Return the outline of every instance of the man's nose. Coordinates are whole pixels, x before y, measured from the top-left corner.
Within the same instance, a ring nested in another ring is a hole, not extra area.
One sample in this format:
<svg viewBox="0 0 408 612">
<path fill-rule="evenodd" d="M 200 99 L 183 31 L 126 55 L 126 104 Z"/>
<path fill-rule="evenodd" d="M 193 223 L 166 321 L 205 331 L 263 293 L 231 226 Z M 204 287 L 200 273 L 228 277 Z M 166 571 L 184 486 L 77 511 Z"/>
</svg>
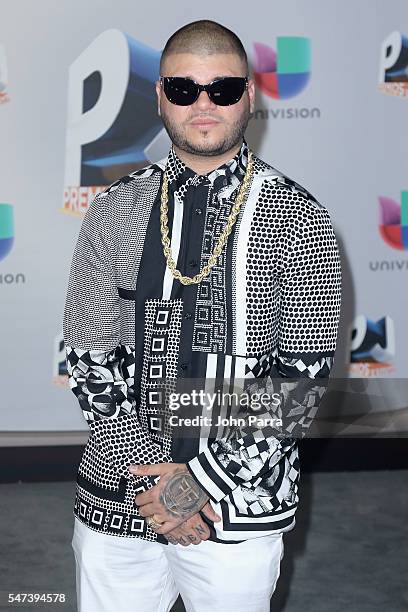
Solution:
<svg viewBox="0 0 408 612">
<path fill-rule="evenodd" d="M 216 106 L 210 99 L 207 92 L 205 91 L 201 91 L 198 98 L 195 103 L 195 104 L 198 108 L 203 109 Z"/>
</svg>

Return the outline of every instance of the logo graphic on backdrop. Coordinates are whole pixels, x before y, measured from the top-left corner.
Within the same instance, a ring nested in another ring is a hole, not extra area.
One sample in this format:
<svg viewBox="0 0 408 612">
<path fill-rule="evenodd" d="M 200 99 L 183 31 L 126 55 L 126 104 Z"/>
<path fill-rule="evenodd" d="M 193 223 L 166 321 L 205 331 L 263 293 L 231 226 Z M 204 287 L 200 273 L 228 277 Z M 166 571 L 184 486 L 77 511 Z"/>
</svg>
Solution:
<svg viewBox="0 0 408 612">
<path fill-rule="evenodd" d="M 97 193 L 120 177 L 167 155 L 171 143 L 157 112 L 155 82 L 159 77 L 160 52 L 147 46 L 118 29 L 109 29 L 98 36 L 69 67 L 67 124 L 66 129 L 66 155 L 63 212 L 82 216 Z"/>
<path fill-rule="evenodd" d="M 288 100 L 296 97 L 304 90 L 310 81 L 311 71 L 311 41 L 308 37 L 288 36 L 277 36 L 276 41 L 276 50 L 269 45 L 259 42 L 253 42 L 254 54 L 252 60 L 254 68 L 254 80 L 260 91 L 268 97 L 280 101 Z M 254 119 L 299 119 L 320 117 L 320 108 L 288 107 L 278 108 L 274 107 L 269 109 L 260 108 L 254 111 Z"/>
<path fill-rule="evenodd" d="M 65 388 L 69 388 L 67 372 L 65 350 L 65 346 L 62 332 L 58 333 L 54 340 L 53 365 L 53 375 L 52 380 L 55 385 L 61 387 Z"/>
<path fill-rule="evenodd" d="M 15 235 L 14 224 L 14 218 L 13 205 L 6 203 L 0 203 L 0 267 L 2 260 L 7 258 L 13 248 Z M 25 275 L 21 273 L 4 272 L 1 266 L 0 269 L 0 285 L 12 285 L 20 283 L 25 283 Z"/>
<path fill-rule="evenodd" d="M 10 252 L 12 248 L 14 241 L 14 220 L 13 209 L 12 205 L 4 203 L 0 203 L 0 261 L 6 257 Z"/>
<path fill-rule="evenodd" d="M 255 55 L 254 68 L 254 80 L 263 93 L 275 99 L 287 99 L 296 96 L 305 88 L 309 81 L 311 70 L 311 48 L 310 39 L 303 37 L 296 37 L 278 36 L 276 51 L 271 47 L 265 44 L 256 42 L 254 44 Z"/>
<path fill-rule="evenodd" d="M 0 43 L 0 104 L 2 104 L 10 101 L 10 99 L 7 91 L 8 81 L 8 76 L 6 56 L 5 47 L 4 45 Z"/>
<path fill-rule="evenodd" d="M 379 74 L 379 90 L 384 93 L 396 96 L 403 97 L 408 96 L 408 37 L 397 31 L 394 31 L 384 40 L 381 46 L 381 50 Z"/>
<path fill-rule="evenodd" d="M 350 358 L 350 373 L 362 377 L 373 377 L 387 375 L 395 371 L 394 361 L 395 353 L 395 333 L 393 320 L 387 315 L 376 321 L 369 319 L 363 315 L 358 315 L 354 320 L 351 327 Z"/>
<path fill-rule="evenodd" d="M 388 197 L 379 196 L 380 216 L 379 229 L 381 237 L 391 247 L 395 249 L 404 250 L 408 249 L 408 190 L 401 191 L 401 204 Z"/>
</svg>

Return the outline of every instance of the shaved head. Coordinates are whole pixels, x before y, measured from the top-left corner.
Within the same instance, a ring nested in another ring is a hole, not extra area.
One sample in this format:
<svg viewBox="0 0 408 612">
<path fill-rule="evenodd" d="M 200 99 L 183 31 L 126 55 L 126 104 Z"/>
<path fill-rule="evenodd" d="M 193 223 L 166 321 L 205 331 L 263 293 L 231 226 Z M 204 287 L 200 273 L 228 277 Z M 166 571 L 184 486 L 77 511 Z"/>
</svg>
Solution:
<svg viewBox="0 0 408 612">
<path fill-rule="evenodd" d="M 171 61 L 171 56 L 175 54 L 190 53 L 203 57 L 218 54 L 233 54 L 238 56 L 241 62 L 244 75 L 248 75 L 248 64 L 247 55 L 241 41 L 236 34 L 224 26 L 214 21 L 208 20 L 198 20 L 185 25 L 175 32 L 168 40 L 162 52 L 160 63 L 160 74 L 165 76 L 165 71 Z"/>
</svg>

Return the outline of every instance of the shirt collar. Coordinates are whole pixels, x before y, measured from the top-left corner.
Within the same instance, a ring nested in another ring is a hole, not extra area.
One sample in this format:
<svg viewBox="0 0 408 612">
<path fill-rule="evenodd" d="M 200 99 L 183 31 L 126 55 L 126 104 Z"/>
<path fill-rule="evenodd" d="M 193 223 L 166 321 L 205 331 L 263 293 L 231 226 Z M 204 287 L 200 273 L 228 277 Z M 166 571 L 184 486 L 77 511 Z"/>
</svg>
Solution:
<svg viewBox="0 0 408 612">
<path fill-rule="evenodd" d="M 245 173 L 248 157 L 248 144 L 244 138 L 241 147 L 235 156 L 220 166 L 205 175 L 199 175 L 185 164 L 176 153 L 172 144 L 167 159 L 167 169 L 169 180 L 169 188 L 173 191 L 178 191 L 181 187 L 190 185 L 207 184 L 211 184 L 215 191 L 233 184 L 234 188 L 242 179 Z"/>
</svg>

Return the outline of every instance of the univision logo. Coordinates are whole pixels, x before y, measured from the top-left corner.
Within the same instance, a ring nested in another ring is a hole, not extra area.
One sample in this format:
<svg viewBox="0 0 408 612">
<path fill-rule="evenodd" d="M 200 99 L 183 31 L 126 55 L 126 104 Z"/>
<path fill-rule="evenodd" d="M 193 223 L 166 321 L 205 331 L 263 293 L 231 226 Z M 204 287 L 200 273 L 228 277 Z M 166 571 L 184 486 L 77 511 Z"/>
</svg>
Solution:
<svg viewBox="0 0 408 612">
<path fill-rule="evenodd" d="M 287 99 L 296 96 L 305 88 L 309 81 L 311 72 L 311 46 L 310 39 L 305 37 L 290 37 L 282 36 L 277 38 L 277 44 L 276 51 L 271 47 L 259 42 L 254 43 L 255 56 L 254 61 L 254 79 L 261 91 L 270 97 L 277 99 Z"/>
<path fill-rule="evenodd" d="M 14 240 L 14 230 L 13 207 L 9 204 L 0 203 L 0 261 L 5 258 L 10 252 L 13 246 Z M 24 273 L 18 273 L 0 272 L 0 285 L 12 285 L 27 282 Z"/>
<path fill-rule="evenodd" d="M 14 240 L 14 229 L 13 208 L 11 204 L 0 203 L 0 260 L 4 259 L 8 255 L 12 248 Z"/>
<path fill-rule="evenodd" d="M 390 246 L 395 249 L 404 250 L 408 249 L 408 191 L 401 191 L 401 206 L 393 199 L 384 196 L 379 197 L 380 211 L 380 219 L 379 228 L 380 234 L 384 241 Z"/>
</svg>

